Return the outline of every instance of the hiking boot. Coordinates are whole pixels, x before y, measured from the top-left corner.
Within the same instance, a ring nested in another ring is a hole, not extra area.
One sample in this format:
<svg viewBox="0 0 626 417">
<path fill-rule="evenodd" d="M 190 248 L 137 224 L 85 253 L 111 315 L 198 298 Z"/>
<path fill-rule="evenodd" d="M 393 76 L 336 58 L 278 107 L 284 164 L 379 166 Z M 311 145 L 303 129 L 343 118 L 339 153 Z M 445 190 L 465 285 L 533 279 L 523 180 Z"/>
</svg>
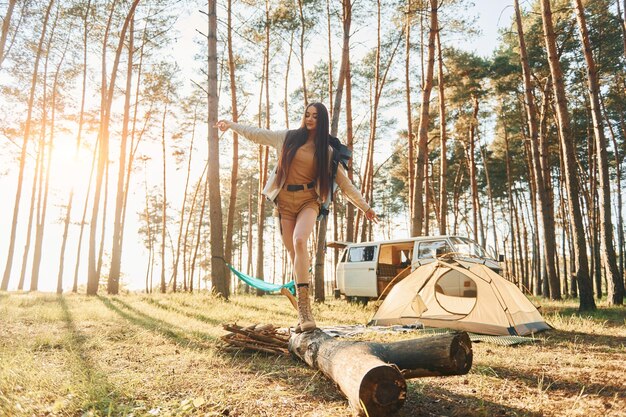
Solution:
<svg viewBox="0 0 626 417">
<path fill-rule="evenodd" d="M 298 312 L 299 322 L 295 329 L 295 333 L 308 332 L 313 330 L 317 327 L 313 317 L 310 304 L 309 295 L 309 284 L 297 284 L 297 290 Z"/>
</svg>

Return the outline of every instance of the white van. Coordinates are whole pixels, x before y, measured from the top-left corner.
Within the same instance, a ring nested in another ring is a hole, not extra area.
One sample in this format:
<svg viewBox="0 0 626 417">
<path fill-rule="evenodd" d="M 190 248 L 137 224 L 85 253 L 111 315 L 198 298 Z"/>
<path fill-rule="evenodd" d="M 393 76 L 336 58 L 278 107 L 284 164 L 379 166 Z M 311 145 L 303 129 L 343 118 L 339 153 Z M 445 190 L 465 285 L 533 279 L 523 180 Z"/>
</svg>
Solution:
<svg viewBox="0 0 626 417">
<path fill-rule="evenodd" d="M 329 247 L 344 247 L 337 266 L 336 273 L 337 286 L 336 295 L 343 295 L 349 300 L 354 300 L 365 302 L 370 299 L 383 298 L 395 284 L 408 275 L 419 266 L 434 261 L 437 254 L 453 253 L 456 257 L 467 261 L 478 262 L 499 273 L 501 269 L 499 263 L 474 241 L 464 237 L 454 236 L 438 236 L 434 237 L 417 237 L 399 240 L 355 243 L 329 243 Z"/>
</svg>

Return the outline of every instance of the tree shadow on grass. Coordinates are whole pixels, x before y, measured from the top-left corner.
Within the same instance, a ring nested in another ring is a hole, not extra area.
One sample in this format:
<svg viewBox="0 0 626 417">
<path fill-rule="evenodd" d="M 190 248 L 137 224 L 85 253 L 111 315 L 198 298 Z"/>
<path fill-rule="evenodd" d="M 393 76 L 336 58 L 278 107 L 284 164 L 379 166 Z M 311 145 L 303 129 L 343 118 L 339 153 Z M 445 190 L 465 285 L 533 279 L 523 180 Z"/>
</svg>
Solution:
<svg viewBox="0 0 626 417">
<path fill-rule="evenodd" d="M 221 326 L 222 322 L 199 313 L 195 313 L 185 310 L 176 307 L 170 304 L 164 304 L 152 298 L 148 297 L 144 297 L 141 299 L 149 304 L 164 310 L 169 311 L 192 318 L 205 323 L 216 326 Z M 193 308 L 193 306 L 189 306 L 187 307 Z"/>
<path fill-rule="evenodd" d="M 281 309 L 264 307 L 246 304 L 242 303 L 239 299 L 231 299 L 231 303 L 237 306 L 250 310 L 261 312 L 271 313 L 273 315 L 278 315 L 290 320 L 293 320 L 294 314 L 290 314 L 285 311 L 293 311 L 291 305 L 292 304 L 287 304 L 287 309 Z M 267 294 L 266 297 L 270 297 Z M 276 297 L 280 297 L 277 294 Z"/>
<path fill-rule="evenodd" d="M 405 404 L 398 413 L 397 417 L 405 417 L 422 416 L 426 417 L 437 416 L 479 416 L 502 417 L 517 416 L 540 417 L 544 414 L 485 400 L 479 397 L 461 394 L 433 385 L 424 384 L 413 380 L 408 382 L 407 397 Z"/>
<path fill-rule="evenodd" d="M 612 327 L 622 327 L 626 322 L 626 308 L 623 306 L 612 306 L 610 307 L 603 307 L 593 311 L 589 311 L 579 312 L 577 308 L 571 307 L 564 307 L 548 311 L 557 313 L 562 316 L 569 317 L 587 317 L 593 320 L 593 321 L 605 323 Z"/>
<path fill-rule="evenodd" d="M 608 399 L 612 399 L 616 394 L 620 395 L 624 392 L 623 385 L 618 381 L 606 381 L 602 383 L 586 383 L 580 380 L 567 379 L 560 377 L 557 370 L 551 374 L 547 374 L 544 370 L 540 369 L 535 371 L 527 369 L 520 371 L 512 368 L 491 366 L 489 369 L 501 379 L 505 379 L 519 382 L 524 384 L 531 389 L 537 389 L 540 387 L 551 392 L 560 391 L 564 396 L 571 397 L 576 397 L 584 389 L 585 393 Z"/>
<path fill-rule="evenodd" d="M 623 347 L 626 343 L 626 338 L 619 336 L 613 336 L 600 334 L 579 332 L 575 331 L 566 331 L 557 329 L 553 329 L 542 334 L 541 337 L 543 344 L 547 347 L 555 347 L 572 341 L 581 342 L 593 347 L 597 347 L 606 351 L 606 353 L 618 353 L 622 351 Z"/>
<path fill-rule="evenodd" d="M 312 396 L 302 401 L 310 400 L 321 403 L 332 401 L 347 401 L 334 382 L 325 376 L 318 370 L 309 367 L 302 361 L 290 355 L 276 355 L 244 349 L 230 351 L 230 361 L 232 366 L 245 371 L 256 377 L 265 376 L 270 383 L 274 382 L 290 386 L 292 393 L 299 393 L 305 396 Z"/>
<path fill-rule="evenodd" d="M 255 375 L 268 375 L 268 385 L 273 381 L 289 386 L 292 393 L 300 393 L 303 397 L 298 400 L 309 404 L 317 404 L 321 407 L 332 402 L 342 403 L 349 409 L 348 401 L 334 382 L 317 370 L 310 368 L 302 362 L 289 356 L 278 357 L 269 354 L 241 351 L 234 354 L 232 360 L 234 365 Z M 485 400 L 477 396 L 459 394 L 426 382 L 422 383 L 415 380 L 408 380 L 407 395 L 406 401 L 402 408 L 393 416 L 402 417 L 427 416 L 490 416 L 498 417 L 519 416 L 539 417 L 544 414 Z"/>
<path fill-rule="evenodd" d="M 78 363 L 74 371 L 80 381 L 84 384 L 86 392 L 86 402 L 81 406 L 83 412 L 95 411 L 104 415 L 119 414 L 123 415 L 129 412 L 133 409 L 132 400 L 123 397 L 108 380 L 104 372 L 98 369 L 88 352 L 86 345 L 88 339 L 87 336 L 77 329 L 76 325 L 65 299 L 62 295 L 56 297 L 63 313 L 62 317 L 69 334 L 70 353 L 74 354 Z"/>
<path fill-rule="evenodd" d="M 195 337 L 207 342 L 215 342 L 217 339 L 213 336 L 199 332 L 190 332 L 184 329 L 146 314 L 138 310 L 127 303 L 117 298 L 109 298 L 98 296 L 98 299 L 108 308 L 130 322 L 138 326 L 162 335 L 181 346 L 186 347 L 203 350 L 215 347 L 211 344 L 199 342 L 186 336 L 185 333 L 192 333 Z"/>
</svg>

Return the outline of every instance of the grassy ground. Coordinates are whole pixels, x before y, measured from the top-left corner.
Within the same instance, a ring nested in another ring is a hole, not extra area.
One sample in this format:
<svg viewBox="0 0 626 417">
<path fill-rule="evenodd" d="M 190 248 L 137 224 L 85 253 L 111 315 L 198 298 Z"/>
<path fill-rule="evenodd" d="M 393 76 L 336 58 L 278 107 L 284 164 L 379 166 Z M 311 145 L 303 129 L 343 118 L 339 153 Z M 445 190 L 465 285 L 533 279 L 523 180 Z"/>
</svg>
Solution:
<svg viewBox="0 0 626 417">
<path fill-rule="evenodd" d="M 235 322 L 239 324 L 270 323 L 279 326 L 294 325 L 296 314 L 283 296 L 235 296 L 228 303 L 207 295 L 125 295 L 120 297 L 0 293 L 0 416 L 81 416 L 85 415 L 168 416 L 348 416 L 352 414 L 345 399 L 324 376 L 291 358 L 257 354 L 224 352 L 218 348 L 222 323 Z M 467 376 L 410 380 L 407 401 L 398 416 L 626 416 L 626 308 L 603 308 L 595 314 L 578 316 L 574 301 L 542 304 L 543 316 L 557 329 L 539 334 L 536 344 L 506 347 L 483 343 L 474 344 L 474 366 Z M 313 309 L 320 325 L 365 323 L 373 312 L 373 307 L 362 307 L 334 300 Z M 400 334 L 396 339 L 414 337 Z"/>
</svg>

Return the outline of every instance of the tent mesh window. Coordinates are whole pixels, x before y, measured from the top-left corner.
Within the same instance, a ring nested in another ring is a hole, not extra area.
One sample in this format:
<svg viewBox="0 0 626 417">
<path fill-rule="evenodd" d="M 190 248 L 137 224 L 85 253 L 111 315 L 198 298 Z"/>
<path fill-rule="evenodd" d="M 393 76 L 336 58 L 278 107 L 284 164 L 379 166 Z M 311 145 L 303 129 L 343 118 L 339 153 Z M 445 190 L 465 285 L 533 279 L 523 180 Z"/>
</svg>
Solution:
<svg viewBox="0 0 626 417">
<path fill-rule="evenodd" d="M 455 270 L 450 270 L 439 278 L 435 284 L 435 297 L 442 308 L 453 314 L 457 314 L 466 315 L 470 313 L 476 304 L 477 288 L 476 284 L 470 277 Z"/>
</svg>

